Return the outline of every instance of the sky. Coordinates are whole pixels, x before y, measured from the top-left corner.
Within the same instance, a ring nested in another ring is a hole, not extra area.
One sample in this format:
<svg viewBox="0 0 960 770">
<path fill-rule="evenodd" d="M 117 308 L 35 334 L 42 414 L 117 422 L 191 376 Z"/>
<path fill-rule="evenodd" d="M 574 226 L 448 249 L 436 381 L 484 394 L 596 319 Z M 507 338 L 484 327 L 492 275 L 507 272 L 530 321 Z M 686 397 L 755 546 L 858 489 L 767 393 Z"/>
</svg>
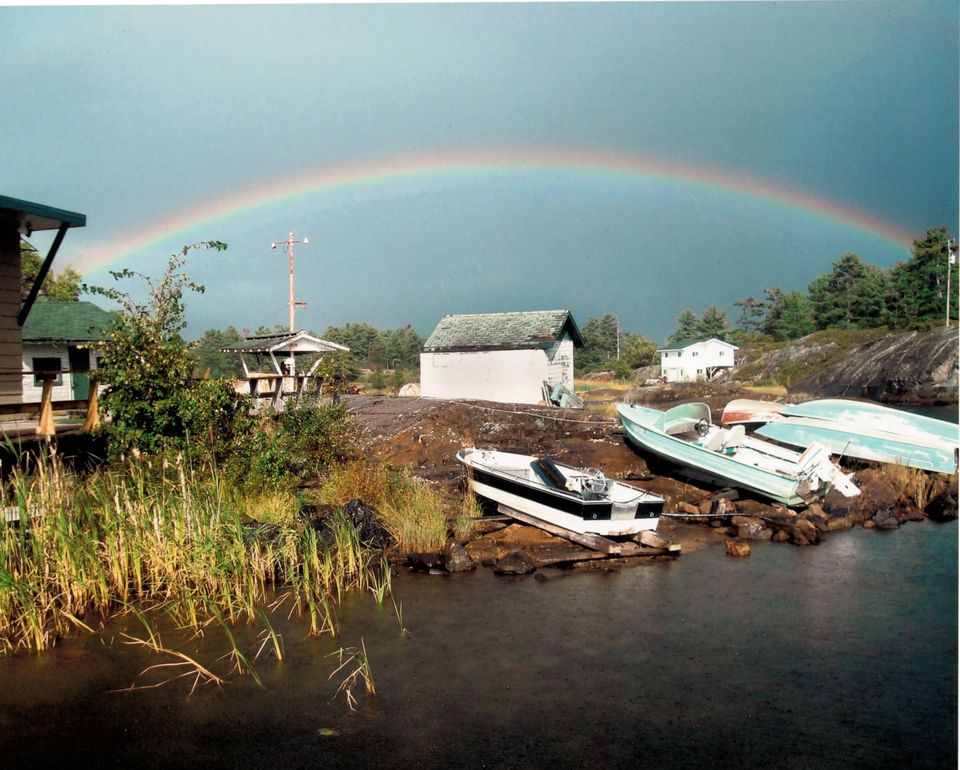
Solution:
<svg viewBox="0 0 960 770">
<path fill-rule="evenodd" d="M 87 226 L 69 233 L 53 267 L 73 266 L 93 285 L 116 286 L 109 271 L 127 268 L 157 277 L 180 246 L 213 238 L 230 244 L 226 252 L 192 252 L 185 268 L 207 291 L 187 298 L 188 337 L 231 324 L 239 329 L 288 323 L 287 251 L 270 245 L 296 234 L 295 271 L 298 327 L 316 330 L 355 321 L 390 329 L 410 323 L 425 337 L 444 314 L 569 308 L 582 326 L 590 316 L 617 314 L 623 328 L 662 343 L 683 310 L 720 306 L 736 322 L 735 301 L 771 288 L 802 289 L 848 250 L 885 269 L 909 257 L 910 240 L 941 224 L 958 233 L 958 11 L 956 2 L 633 3 L 220 6 L 0 7 L 0 70 L 5 78 L 0 107 L 0 194 L 86 214 Z M 50 238 L 36 233 L 30 241 L 45 251 Z"/>
</svg>

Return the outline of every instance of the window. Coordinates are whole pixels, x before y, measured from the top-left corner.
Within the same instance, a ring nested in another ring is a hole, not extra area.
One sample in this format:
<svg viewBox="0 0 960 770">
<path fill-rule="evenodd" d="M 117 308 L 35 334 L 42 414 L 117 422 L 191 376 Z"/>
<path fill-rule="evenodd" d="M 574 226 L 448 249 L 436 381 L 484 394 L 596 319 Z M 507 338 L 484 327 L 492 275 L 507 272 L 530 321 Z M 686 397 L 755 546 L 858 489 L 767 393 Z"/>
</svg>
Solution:
<svg viewBox="0 0 960 770">
<path fill-rule="evenodd" d="M 37 357 L 32 359 L 32 372 L 58 372 L 52 383 L 58 386 L 63 384 L 62 369 L 62 360 L 58 357 Z M 45 377 L 34 374 L 33 382 L 35 386 L 41 386 Z"/>
</svg>

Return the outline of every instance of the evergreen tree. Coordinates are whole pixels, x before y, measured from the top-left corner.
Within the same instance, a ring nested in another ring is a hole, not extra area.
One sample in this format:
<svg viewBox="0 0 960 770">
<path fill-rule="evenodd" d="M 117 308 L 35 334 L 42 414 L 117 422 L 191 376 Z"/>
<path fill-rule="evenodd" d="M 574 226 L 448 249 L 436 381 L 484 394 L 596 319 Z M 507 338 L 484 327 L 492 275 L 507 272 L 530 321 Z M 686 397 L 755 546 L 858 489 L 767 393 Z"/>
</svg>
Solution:
<svg viewBox="0 0 960 770">
<path fill-rule="evenodd" d="M 237 354 L 222 352 L 221 348 L 240 342 L 243 338 L 237 329 L 231 325 L 223 330 L 208 329 L 200 339 L 196 340 L 192 345 L 192 353 L 195 360 L 194 369 L 194 376 L 208 376 L 216 378 L 233 378 L 242 376 L 243 371 Z"/>
<path fill-rule="evenodd" d="M 701 335 L 701 322 L 691 309 L 685 309 L 677 319 L 677 328 L 668 338 L 666 343 L 670 346 L 680 346 L 699 339 Z"/>
<path fill-rule="evenodd" d="M 895 322 L 902 324 L 944 319 L 946 310 L 947 252 L 948 231 L 946 227 L 929 228 L 923 238 L 914 240 L 911 258 L 906 262 L 897 263 L 891 270 L 888 304 Z M 956 308 L 960 297 L 960 281 L 951 280 L 951 318 L 957 318 Z"/>
<path fill-rule="evenodd" d="M 759 331 L 763 324 L 763 319 L 765 311 L 765 303 L 750 296 L 735 302 L 734 305 L 741 308 L 741 315 L 737 322 L 739 328 L 746 332 L 754 332 Z"/>
<path fill-rule="evenodd" d="M 813 332 L 815 328 L 814 318 L 810 301 L 799 291 L 793 290 L 779 295 L 779 306 L 776 320 L 773 327 L 773 337 L 778 340 L 788 340 L 797 339 Z"/>
<path fill-rule="evenodd" d="M 725 312 L 715 306 L 710 306 L 704 312 L 699 320 L 698 327 L 698 337 L 702 339 L 716 338 L 724 341 L 729 332 L 729 324 Z"/>
<path fill-rule="evenodd" d="M 618 326 L 617 317 L 611 314 L 605 314 L 602 318 L 590 317 L 581 329 L 581 336 L 585 346 L 575 354 L 576 368 L 583 371 L 598 371 L 604 368 L 603 363 L 611 359 L 616 359 Z"/>
<path fill-rule="evenodd" d="M 845 253 L 833 265 L 832 271 L 816 277 L 808 286 L 813 315 L 817 328 L 871 328 L 884 325 L 888 317 L 885 300 L 888 290 L 888 279 L 885 273 L 872 265 L 865 265 L 855 253 Z"/>
</svg>

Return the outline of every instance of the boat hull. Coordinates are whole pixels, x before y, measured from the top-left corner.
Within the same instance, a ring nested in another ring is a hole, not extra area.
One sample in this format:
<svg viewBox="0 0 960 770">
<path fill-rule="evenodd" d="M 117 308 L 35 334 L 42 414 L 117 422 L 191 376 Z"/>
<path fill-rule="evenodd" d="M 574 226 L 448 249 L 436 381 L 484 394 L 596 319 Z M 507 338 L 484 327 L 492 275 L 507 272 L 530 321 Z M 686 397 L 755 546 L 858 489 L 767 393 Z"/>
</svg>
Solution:
<svg viewBox="0 0 960 770">
<path fill-rule="evenodd" d="M 724 484 L 746 490 L 787 505 L 802 505 L 805 501 L 798 491 L 800 483 L 798 479 L 785 476 L 757 467 L 736 462 L 725 456 L 662 433 L 651 426 L 664 414 L 658 410 L 621 404 L 617 407 L 626 436 L 637 446 L 676 465 L 692 468 L 701 474 Z"/>
<path fill-rule="evenodd" d="M 878 462 L 899 464 L 934 472 L 953 473 L 957 472 L 958 450 L 942 441 L 912 439 L 908 436 L 876 431 L 869 433 L 849 431 L 839 424 L 829 420 L 784 417 L 757 428 L 757 434 L 791 446 L 806 447 L 815 441 L 826 447 L 832 454 Z"/>
<path fill-rule="evenodd" d="M 609 499 L 585 500 L 564 490 L 553 489 L 499 472 L 494 467 L 484 466 L 466 450 L 458 453 L 457 459 L 468 468 L 469 483 L 474 494 L 579 534 L 594 534 L 608 537 L 636 535 L 643 531 L 651 531 L 657 528 L 664 503 L 663 498 L 616 482 L 611 483 L 636 493 L 631 500 L 614 501 Z"/>
</svg>

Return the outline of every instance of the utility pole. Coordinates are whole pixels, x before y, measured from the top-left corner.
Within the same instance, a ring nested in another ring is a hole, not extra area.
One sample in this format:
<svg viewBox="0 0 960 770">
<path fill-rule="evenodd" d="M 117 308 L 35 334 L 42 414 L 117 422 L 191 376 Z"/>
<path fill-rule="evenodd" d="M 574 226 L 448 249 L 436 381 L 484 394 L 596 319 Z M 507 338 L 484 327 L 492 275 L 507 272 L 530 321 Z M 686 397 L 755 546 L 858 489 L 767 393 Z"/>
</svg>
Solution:
<svg viewBox="0 0 960 770">
<path fill-rule="evenodd" d="M 280 245 L 286 244 L 289 260 L 289 332 L 293 335 L 296 331 L 295 314 L 296 308 L 305 308 L 307 303 L 295 300 L 294 281 L 294 264 L 295 244 L 300 243 L 307 246 L 310 242 L 306 236 L 300 241 L 294 239 L 294 233 L 290 232 L 286 241 L 272 243 L 271 248 L 275 250 Z M 287 360 L 288 374 L 295 378 L 296 374 L 295 355 L 291 352 Z M 294 379 L 291 388 L 296 390 L 296 380 Z"/>
<path fill-rule="evenodd" d="M 295 244 L 300 243 L 304 245 L 309 245 L 309 239 L 305 237 L 301 240 L 294 240 L 294 232 L 290 232 L 286 241 L 274 242 L 270 245 L 272 249 L 276 249 L 280 245 L 286 244 L 289 260 L 289 330 L 291 334 L 296 332 L 295 317 L 295 312 L 297 308 L 305 308 L 308 303 L 295 300 L 294 285 L 294 264 Z"/>
<path fill-rule="evenodd" d="M 945 326 L 950 327 L 950 310 L 951 288 L 951 267 L 957 262 L 958 248 L 958 244 L 955 238 L 948 238 L 947 247 L 948 256 L 947 267 L 947 292 L 946 313 Z"/>
</svg>

